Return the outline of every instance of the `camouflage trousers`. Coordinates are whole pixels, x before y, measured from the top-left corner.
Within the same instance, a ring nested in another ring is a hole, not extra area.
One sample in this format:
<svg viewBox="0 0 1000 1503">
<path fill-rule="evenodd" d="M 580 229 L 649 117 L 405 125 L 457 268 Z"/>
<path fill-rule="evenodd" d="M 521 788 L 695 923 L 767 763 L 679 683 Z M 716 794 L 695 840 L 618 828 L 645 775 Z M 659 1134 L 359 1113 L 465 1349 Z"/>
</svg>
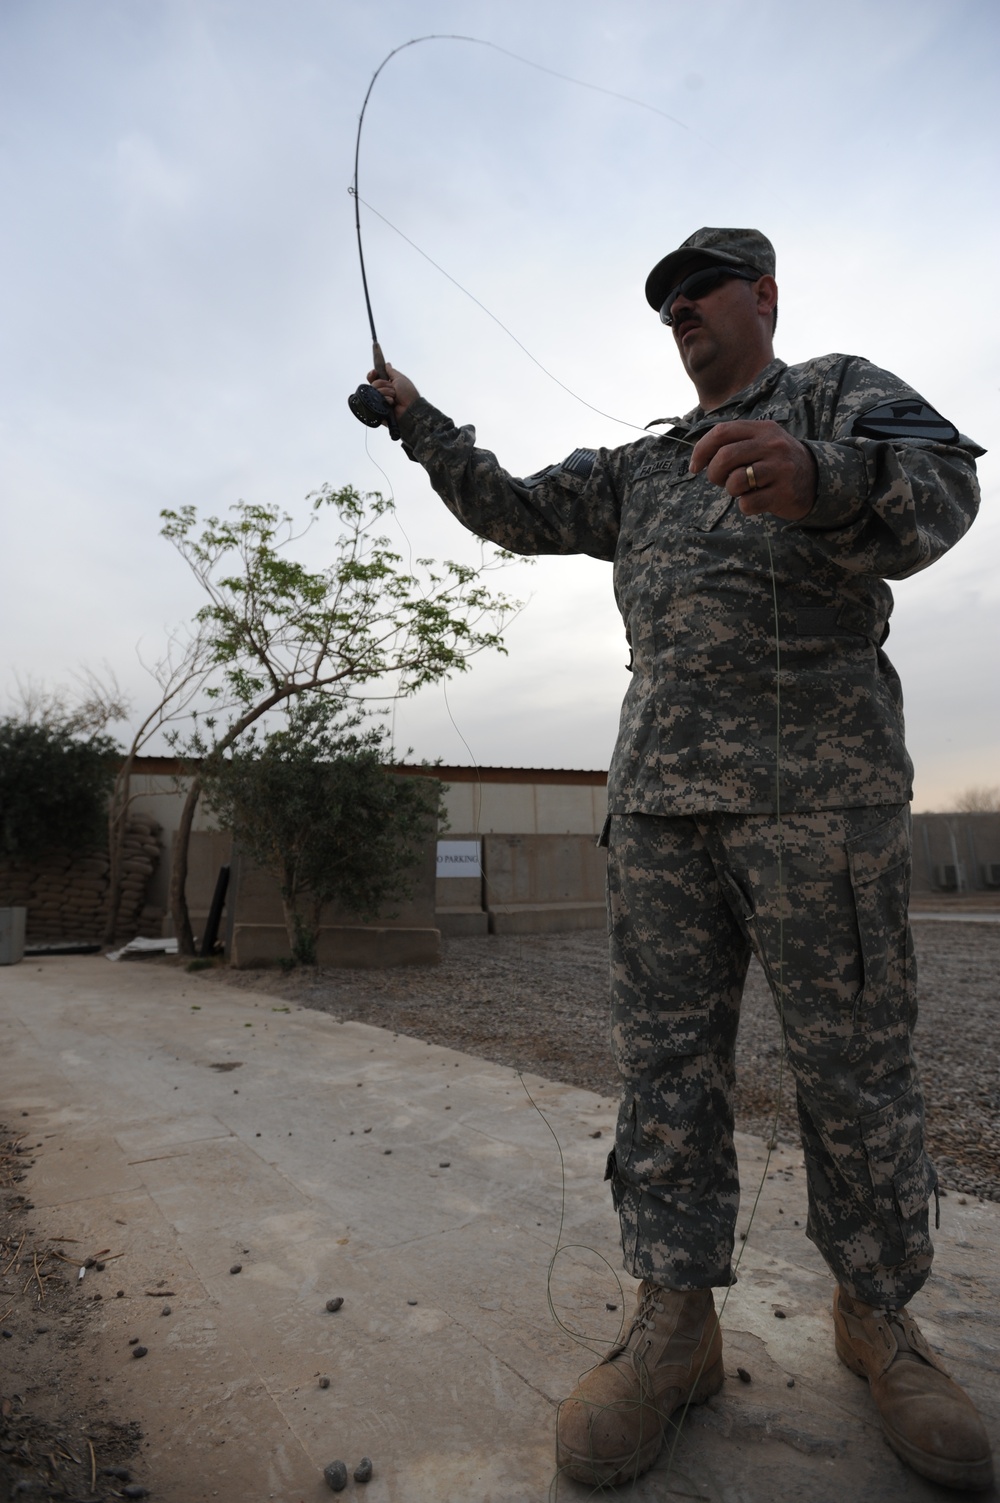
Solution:
<svg viewBox="0 0 1000 1503">
<path fill-rule="evenodd" d="M 807 1169 L 809 1208 L 807 1230 L 845 1290 L 868 1303 L 898 1308 L 921 1287 L 931 1268 L 928 1203 L 937 1179 L 923 1148 L 923 1102 L 910 1046 L 916 1015 L 914 956 L 907 918 L 910 860 L 910 810 L 903 806 L 772 816 L 710 815 L 672 818 L 627 814 L 610 819 L 608 876 L 613 1051 L 623 1084 L 615 1144 L 607 1168 L 620 1221 L 626 1268 L 637 1277 L 679 1290 L 730 1284 L 739 1188 L 733 1133 L 734 1052 L 741 998 L 751 951 L 763 965 L 778 1011 L 786 1048 L 785 1089 L 794 1087 Z"/>
</svg>

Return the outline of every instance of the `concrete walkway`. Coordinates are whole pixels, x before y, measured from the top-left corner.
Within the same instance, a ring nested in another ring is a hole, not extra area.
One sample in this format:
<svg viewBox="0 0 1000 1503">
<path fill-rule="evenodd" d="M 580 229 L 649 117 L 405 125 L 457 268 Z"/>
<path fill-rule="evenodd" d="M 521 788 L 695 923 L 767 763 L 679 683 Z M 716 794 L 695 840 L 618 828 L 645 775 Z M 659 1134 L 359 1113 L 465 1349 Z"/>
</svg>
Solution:
<svg viewBox="0 0 1000 1503">
<path fill-rule="evenodd" d="M 617 1230 L 601 1175 L 613 1132 L 613 1104 L 587 1092 L 526 1077 L 541 1116 L 512 1071 L 359 1024 L 346 1024 L 164 965 L 88 958 L 29 960 L 0 972 L 0 1116 L 10 1123 L 27 1111 L 37 1160 L 27 1182 L 41 1232 L 123 1255 L 78 1284 L 80 1300 L 98 1291 L 91 1368 L 114 1417 L 139 1419 L 147 1437 L 141 1472 L 157 1503 L 317 1503 L 330 1495 L 321 1478 L 325 1463 L 373 1458 L 374 1481 L 343 1494 L 373 1503 L 566 1503 L 593 1495 L 553 1473 L 554 1406 L 615 1334 L 634 1285 L 619 1293 Z M 829 1314 L 832 1280 L 804 1235 L 804 1180 L 799 1152 L 781 1147 L 766 1168 L 758 1140 L 741 1139 L 745 1228 L 759 1183 L 764 1187 L 723 1318 L 729 1379 L 720 1395 L 689 1415 L 677 1444 L 640 1483 L 617 1496 L 730 1503 L 894 1503 L 955 1497 L 907 1473 L 882 1440 L 864 1384 L 835 1360 Z M 1000 1452 L 1000 1206 L 963 1203 L 954 1194 L 943 1201 L 936 1277 L 913 1305 L 925 1332 L 978 1402 Z M 136 1363 L 127 1342 L 136 1335 L 150 1352 Z M 580 1336 L 559 1329 L 548 1307 L 547 1287 L 557 1315 Z"/>
</svg>

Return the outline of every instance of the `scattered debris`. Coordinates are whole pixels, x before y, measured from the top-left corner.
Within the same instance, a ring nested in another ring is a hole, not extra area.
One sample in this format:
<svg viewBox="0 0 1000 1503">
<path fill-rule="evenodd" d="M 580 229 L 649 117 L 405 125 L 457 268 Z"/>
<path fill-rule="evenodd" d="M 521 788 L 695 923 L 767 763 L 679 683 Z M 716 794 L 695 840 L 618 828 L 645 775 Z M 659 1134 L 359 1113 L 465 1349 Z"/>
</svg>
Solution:
<svg viewBox="0 0 1000 1503">
<path fill-rule="evenodd" d="M 151 938 L 137 937 L 118 950 L 108 952 L 106 958 L 111 961 L 117 961 L 139 955 L 156 953 L 174 955 L 178 954 L 178 942 L 176 938 Z"/>
<path fill-rule="evenodd" d="M 354 1471 L 353 1476 L 356 1483 L 365 1484 L 371 1480 L 373 1473 L 373 1464 L 371 1458 L 364 1456 Z"/>
<path fill-rule="evenodd" d="M 343 1297 L 339 1296 L 327 1300 L 326 1305 L 326 1310 L 331 1313 L 335 1313 L 341 1309 L 344 1303 Z"/>
<path fill-rule="evenodd" d="M 329 1375 L 321 1375 L 318 1380 L 318 1387 L 324 1390 L 329 1389 L 331 1381 Z"/>
<path fill-rule="evenodd" d="M 740 1381 L 746 1384 L 750 1384 L 752 1381 L 752 1377 L 748 1370 L 741 1366 L 737 1366 L 737 1375 Z"/>
<path fill-rule="evenodd" d="M 141 1344 L 134 1347 L 132 1353 L 133 1358 L 139 1359 L 145 1357 L 148 1353 L 148 1348 Z"/>
<path fill-rule="evenodd" d="M 230 1266 L 229 1271 L 230 1275 L 238 1275 L 242 1270 L 242 1264 L 236 1263 Z"/>
<path fill-rule="evenodd" d="M 329 1488 L 335 1492 L 340 1492 L 347 1486 L 348 1474 L 346 1464 L 340 1460 L 335 1460 L 327 1465 L 324 1469 L 323 1476 Z"/>
</svg>

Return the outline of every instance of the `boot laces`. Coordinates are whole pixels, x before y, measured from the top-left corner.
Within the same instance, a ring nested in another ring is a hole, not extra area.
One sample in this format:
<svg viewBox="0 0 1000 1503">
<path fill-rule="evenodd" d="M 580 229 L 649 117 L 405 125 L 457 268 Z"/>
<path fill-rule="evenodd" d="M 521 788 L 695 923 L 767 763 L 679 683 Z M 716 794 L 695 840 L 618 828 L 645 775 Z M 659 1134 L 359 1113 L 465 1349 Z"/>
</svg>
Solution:
<svg viewBox="0 0 1000 1503">
<path fill-rule="evenodd" d="M 633 1338 L 640 1338 L 643 1332 L 650 1333 L 641 1344 L 636 1340 L 635 1350 L 646 1351 L 651 1344 L 656 1324 L 657 1315 L 664 1313 L 665 1305 L 660 1297 L 661 1291 L 655 1286 L 651 1286 L 645 1291 L 636 1313 L 625 1345 L 630 1348 L 633 1344 Z"/>
<path fill-rule="evenodd" d="M 897 1348 L 895 1360 L 901 1359 L 915 1361 L 926 1364 L 924 1357 L 912 1346 L 908 1338 L 904 1318 L 904 1311 L 884 1311 L 881 1318 L 895 1340 Z"/>
</svg>

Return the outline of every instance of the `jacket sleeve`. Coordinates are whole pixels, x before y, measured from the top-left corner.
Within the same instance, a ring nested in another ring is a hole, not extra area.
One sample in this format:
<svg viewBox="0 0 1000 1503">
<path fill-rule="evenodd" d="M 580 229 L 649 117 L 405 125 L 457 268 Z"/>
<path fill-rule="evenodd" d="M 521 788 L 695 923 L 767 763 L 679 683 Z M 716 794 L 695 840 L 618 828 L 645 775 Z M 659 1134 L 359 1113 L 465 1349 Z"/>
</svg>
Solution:
<svg viewBox="0 0 1000 1503">
<path fill-rule="evenodd" d="M 475 447 L 475 430 L 469 425 L 460 428 L 423 398 L 418 398 L 399 421 L 406 454 L 424 467 L 436 492 L 459 521 L 472 532 L 509 550 L 524 554 L 586 554 L 603 560 L 613 559 L 618 535 L 620 512 L 617 451 L 576 450 L 562 462 L 521 480 L 510 475 L 491 452 Z"/>
<path fill-rule="evenodd" d="M 833 357 L 836 361 L 816 391 L 810 429 L 821 436 L 805 441 L 817 464 L 817 495 L 809 516 L 790 526 L 802 527 L 835 564 L 848 571 L 888 578 L 905 578 L 934 562 L 961 538 L 974 520 L 980 499 L 974 459 L 986 451 L 960 433 L 901 380 L 865 361 L 848 357 Z"/>
</svg>

